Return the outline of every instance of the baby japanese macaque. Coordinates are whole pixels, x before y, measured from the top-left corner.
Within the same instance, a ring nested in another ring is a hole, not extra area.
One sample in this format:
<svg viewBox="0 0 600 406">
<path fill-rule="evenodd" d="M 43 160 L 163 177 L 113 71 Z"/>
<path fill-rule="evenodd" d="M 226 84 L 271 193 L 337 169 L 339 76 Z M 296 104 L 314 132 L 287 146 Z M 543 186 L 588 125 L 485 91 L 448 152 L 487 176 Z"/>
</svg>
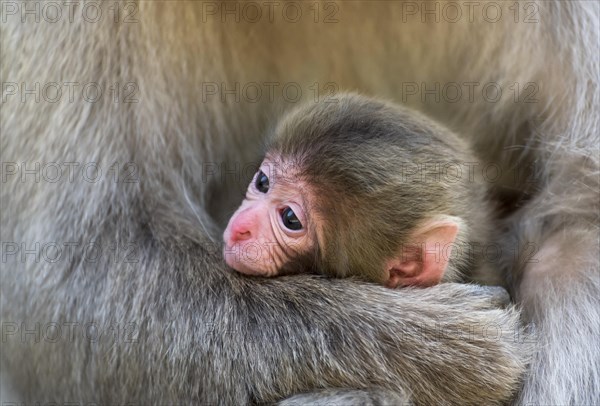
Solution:
<svg viewBox="0 0 600 406">
<path fill-rule="evenodd" d="M 383 284 L 389 287 L 408 286 L 428 287 L 443 282 L 469 280 L 492 283 L 493 276 L 482 262 L 478 247 L 485 247 L 490 229 L 490 213 L 485 184 L 475 170 L 477 162 L 468 145 L 453 133 L 415 111 L 390 103 L 354 94 L 344 94 L 334 103 L 307 103 L 285 115 L 276 127 L 268 142 L 264 160 L 249 186 L 244 201 L 231 218 L 224 234 L 224 255 L 227 263 L 236 270 L 246 274 L 268 276 L 308 272 L 340 277 L 353 277 Z"/>
</svg>

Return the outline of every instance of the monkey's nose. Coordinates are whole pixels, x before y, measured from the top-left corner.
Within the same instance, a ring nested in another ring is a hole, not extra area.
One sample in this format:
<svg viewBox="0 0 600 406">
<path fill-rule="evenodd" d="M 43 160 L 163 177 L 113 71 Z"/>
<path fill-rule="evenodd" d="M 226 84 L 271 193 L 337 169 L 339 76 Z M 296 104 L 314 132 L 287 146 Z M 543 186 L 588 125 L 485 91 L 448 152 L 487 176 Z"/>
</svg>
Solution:
<svg viewBox="0 0 600 406">
<path fill-rule="evenodd" d="M 256 237 L 260 226 L 259 219 L 264 215 L 260 209 L 260 207 L 250 207 L 237 211 L 231 218 L 226 231 L 229 235 L 229 241 L 230 245 L 241 242 L 247 241 Z"/>
<path fill-rule="evenodd" d="M 231 244 L 232 244 L 250 239 L 252 236 L 250 229 L 245 221 L 234 221 L 231 226 L 230 235 L 230 240 Z"/>
</svg>

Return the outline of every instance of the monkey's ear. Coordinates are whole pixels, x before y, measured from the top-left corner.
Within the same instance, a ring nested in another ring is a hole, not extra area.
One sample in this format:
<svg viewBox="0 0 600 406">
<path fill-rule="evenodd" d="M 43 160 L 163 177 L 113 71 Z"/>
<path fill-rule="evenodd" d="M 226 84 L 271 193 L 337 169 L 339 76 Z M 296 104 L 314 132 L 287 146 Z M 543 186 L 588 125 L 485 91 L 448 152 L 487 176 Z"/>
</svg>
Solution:
<svg viewBox="0 0 600 406">
<path fill-rule="evenodd" d="M 453 245 L 458 234 L 460 220 L 453 217 L 444 217 L 429 221 L 415 233 L 408 243 L 400 248 L 398 256 L 389 260 L 385 263 L 387 279 L 385 283 L 386 287 L 394 288 L 401 286 L 412 286 L 427 287 L 439 284 L 447 268 Z"/>
</svg>

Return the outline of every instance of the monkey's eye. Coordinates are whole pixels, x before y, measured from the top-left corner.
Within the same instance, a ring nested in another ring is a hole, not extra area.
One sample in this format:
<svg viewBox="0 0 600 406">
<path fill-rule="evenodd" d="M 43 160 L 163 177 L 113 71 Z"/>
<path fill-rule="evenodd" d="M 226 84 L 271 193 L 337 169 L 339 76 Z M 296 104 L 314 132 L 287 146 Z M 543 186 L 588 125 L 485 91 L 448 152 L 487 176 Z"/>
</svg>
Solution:
<svg viewBox="0 0 600 406">
<path fill-rule="evenodd" d="M 302 229 L 302 225 L 296 215 L 290 207 L 286 207 L 281 214 L 283 223 L 285 227 L 291 230 L 297 231 Z"/>
<path fill-rule="evenodd" d="M 255 184 L 257 190 L 262 193 L 267 193 L 267 192 L 269 188 L 269 180 L 262 170 L 259 170 L 259 172 L 256 179 Z"/>
</svg>

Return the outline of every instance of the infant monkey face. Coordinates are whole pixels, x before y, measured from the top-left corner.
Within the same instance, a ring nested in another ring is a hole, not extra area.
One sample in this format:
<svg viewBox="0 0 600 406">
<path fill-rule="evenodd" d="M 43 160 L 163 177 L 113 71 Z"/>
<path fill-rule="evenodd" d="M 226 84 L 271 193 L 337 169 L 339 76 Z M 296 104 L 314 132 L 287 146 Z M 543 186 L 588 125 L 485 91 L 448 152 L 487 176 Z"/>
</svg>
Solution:
<svg viewBox="0 0 600 406">
<path fill-rule="evenodd" d="M 252 275 L 274 276 L 296 257 L 307 254 L 315 247 L 313 239 L 308 231 L 309 221 L 306 209 L 306 195 L 292 168 L 284 169 L 277 157 L 266 157 L 247 189 L 245 199 L 231 218 L 223 235 L 224 245 L 224 257 L 228 265 L 239 272 Z"/>
</svg>

